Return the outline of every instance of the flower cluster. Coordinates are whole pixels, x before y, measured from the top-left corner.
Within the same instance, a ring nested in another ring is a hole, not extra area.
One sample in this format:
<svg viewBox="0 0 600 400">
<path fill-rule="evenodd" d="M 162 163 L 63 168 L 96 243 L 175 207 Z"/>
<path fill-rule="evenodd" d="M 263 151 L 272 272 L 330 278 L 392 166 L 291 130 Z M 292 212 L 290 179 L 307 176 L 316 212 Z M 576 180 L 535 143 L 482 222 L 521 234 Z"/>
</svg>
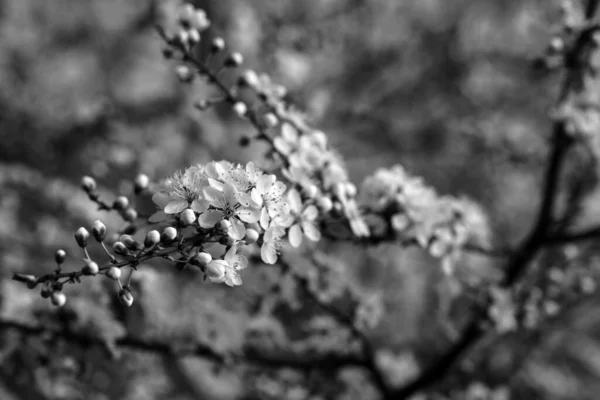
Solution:
<svg viewBox="0 0 600 400">
<path fill-rule="evenodd" d="M 436 257 L 443 257 L 451 254 L 467 243 L 471 226 L 467 203 L 449 196 L 438 196 L 434 189 L 425 185 L 421 178 L 410 176 L 401 166 L 397 165 L 388 169 L 380 169 L 365 179 L 362 185 L 359 197 L 359 203 L 365 210 L 368 220 L 372 222 L 371 229 L 375 232 L 385 233 L 391 230 L 395 236 L 402 240 L 415 240 L 421 246 L 428 249 L 431 254 Z"/>
<path fill-rule="evenodd" d="M 162 188 L 153 195 L 153 199 L 159 210 L 149 218 L 149 222 L 160 222 L 169 221 L 184 227 L 193 227 L 198 232 L 206 237 L 205 242 L 216 241 L 230 248 L 221 260 L 212 260 L 207 267 L 211 271 L 210 279 L 215 282 L 224 282 L 233 286 L 241 283 L 237 271 L 245 267 L 247 262 L 239 257 L 234 249 L 241 244 L 250 245 L 257 242 L 261 244 L 261 255 L 263 262 L 271 264 L 275 263 L 284 237 L 288 235 L 290 244 L 297 247 L 301 244 L 303 236 L 314 241 L 319 240 L 321 235 L 316 224 L 318 212 L 313 204 L 303 203 L 300 194 L 294 189 L 286 190 L 286 185 L 277 179 L 275 175 L 264 173 L 250 161 L 245 166 L 224 161 L 195 165 L 175 174 L 163 184 Z"/>
</svg>

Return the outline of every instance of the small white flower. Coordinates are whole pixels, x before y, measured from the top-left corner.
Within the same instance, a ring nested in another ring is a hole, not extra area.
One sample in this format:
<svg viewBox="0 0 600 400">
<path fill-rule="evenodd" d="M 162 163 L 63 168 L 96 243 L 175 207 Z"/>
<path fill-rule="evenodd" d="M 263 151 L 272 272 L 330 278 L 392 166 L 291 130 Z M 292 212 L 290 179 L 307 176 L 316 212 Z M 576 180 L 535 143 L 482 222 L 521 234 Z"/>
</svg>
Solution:
<svg viewBox="0 0 600 400">
<path fill-rule="evenodd" d="M 288 234 L 288 236 L 290 243 L 293 247 L 299 247 L 301 244 L 304 236 L 313 241 L 317 241 L 321 239 L 321 234 L 315 223 L 315 221 L 318 216 L 318 210 L 315 205 L 311 205 L 304 207 L 299 193 L 296 189 L 291 189 L 287 196 L 291 211 L 291 215 L 287 219 L 282 222 L 282 226 L 290 227 Z"/>
<path fill-rule="evenodd" d="M 285 234 L 285 228 L 278 226 L 270 226 L 265 232 L 263 238 L 263 243 L 261 247 L 261 257 L 264 262 L 268 264 L 273 264 L 277 261 L 278 255 L 279 250 L 281 246 L 281 239 Z"/>
</svg>

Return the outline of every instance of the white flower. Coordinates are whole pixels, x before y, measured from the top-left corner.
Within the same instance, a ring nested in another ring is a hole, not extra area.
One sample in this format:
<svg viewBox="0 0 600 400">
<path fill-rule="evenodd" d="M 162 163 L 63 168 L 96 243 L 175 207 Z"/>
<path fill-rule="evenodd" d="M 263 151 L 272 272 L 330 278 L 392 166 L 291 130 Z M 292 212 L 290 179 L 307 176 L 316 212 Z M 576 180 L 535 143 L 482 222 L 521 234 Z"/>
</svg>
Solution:
<svg viewBox="0 0 600 400">
<path fill-rule="evenodd" d="M 246 231 L 244 223 L 253 223 L 259 220 L 260 213 L 259 209 L 250 206 L 250 200 L 246 194 L 238 192 L 233 185 L 227 183 L 223 185 L 223 192 L 211 186 L 204 188 L 204 196 L 209 202 L 212 208 L 200 215 L 198 221 L 201 227 L 206 228 L 211 228 L 221 220 L 226 219 L 231 223 L 228 234 L 234 239 L 239 240 L 243 239 Z"/>
<path fill-rule="evenodd" d="M 237 245 L 232 245 L 225 255 L 223 260 L 212 260 L 207 267 L 207 275 L 212 282 L 219 283 L 223 282 L 230 286 L 237 286 L 242 284 L 242 279 L 238 272 L 240 270 L 246 268 L 248 262 L 246 257 L 244 254 L 238 253 Z"/>
<path fill-rule="evenodd" d="M 257 182 L 256 190 L 252 192 L 252 197 L 253 201 L 261 206 L 260 217 L 260 224 L 263 229 L 267 229 L 271 224 L 274 219 L 285 217 L 289 212 L 289 207 L 283 198 L 283 194 L 286 189 L 286 185 L 282 181 L 277 181 L 275 175 L 262 175 Z"/>
<path fill-rule="evenodd" d="M 268 264 L 273 264 L 277 261 L 278 255 L 279 250 L 281 246 L 281 239 L 285 233 L 285 228 L 278 226 L 270 226 L 265 232 L 263 238 L 263 243 L 261 247 L 261 257 L 264 262 Z"/>
<path fill-rule="evenodd" d="M 318 210 L 315 205 L 310 205 L 304 208 L 300 195 L 297 190 L 291 189 L 288 193 L 288 200 L 292 214 L 287 219 L 282 222 L 282 226 L 290 227 L 288 234 L 288 238 L 292 247 L 299 247 L 301 244 L 304 236 L 313 241 L 317 241 L 321 239 L 321 234 L 316 225 L 315 221 L 318 216 Z"/>
<path fill-rule="evenodd" d="M 204 187 L 208 186 L 208 180 L 204 172 L 204 168 L 198 165 L 190 167 L 182 173 L 180 172 L 175 173 L 169 180 L 164 189 L 154 194 L 151 199 L 161 210 L 149 217 L 149 222 L 159 222 L 165 219 L 168 215 L 177 214 L 190 207 L 194 212 L 201 213 L 207 210 L 208 206 L 208 202 L 202 197 Z"/>
</svg>

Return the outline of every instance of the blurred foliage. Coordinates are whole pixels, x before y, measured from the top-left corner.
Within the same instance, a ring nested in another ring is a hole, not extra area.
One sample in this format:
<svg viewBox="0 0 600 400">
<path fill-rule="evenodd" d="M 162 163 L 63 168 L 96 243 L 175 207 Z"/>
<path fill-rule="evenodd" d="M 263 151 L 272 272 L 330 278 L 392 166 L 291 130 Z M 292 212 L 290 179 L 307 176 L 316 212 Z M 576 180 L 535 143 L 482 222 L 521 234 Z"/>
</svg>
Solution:
<svg viewBox="0 0 600 400">
<path fill-rule="evenodd" d="M 258 70 L 266 71 L 290 89 L 289 100 L 306 111 L 313 123 L 329 134 L 334 145 L 345 158 L 355 182 L 378 168 L 400 163 L 413 174 L 422 176 L 441 193 L 467 195 L 484 205 L 494 231 L 494 243 L 500 247 L 516 243 L 532 224 L 538 196 L 540 172 L 550 125 L 547 112 L 556 96 L 556 76 L 532 68 L 533 59 L 544 51 L 559 1 L 533 0 L 305 0 L 206 0 L 193 2 L 208 11 L 216 29 Z M 155 14 L 149 0 L 1 0 L 0 13 L 0 315 L 26 321 L 55 323 L 57 312 L 34 293 L 9 280 L 12 272 L 51 272 L 54 249 L 66 246 L 69 254 L 78 253 L 71 236 L 76 227 L 101 217 L 118 229 L 118 220 L 94 211 L 77 185 L 82 174 L 96 175 L 104 192 L 130 194 L 130 181 L 138 171 L 159 179 L 191 163 L 224 158 L 238 161 L 259 160 L 262 150 L 258 144 L 244 150 L 234 143 L 252 128 L 223 108 L 197 113 L 191 102 L 206 96 L 207 87 L 197 82 L 191 89 L 180 86 L 170 65 L 161 57 L 161 43 L 154 31 Z M 350 368 L 338 372 L 306 374 L 285 370 L 266 370 L 243 366 L 218 368 L 204 360 L 127 351 L 114 360 L 111 349 L 63 343 L 43 352 L 45 337 L 23 338 L 11 332 L 0 336 L 0 397 L 4 399 L 224 399 L 228 398 L 311 399 L 364 399 L 378 396 L 363 371 Z M 253 266 L 244 271 L 244 286 L 235 290 L 203 282 L 195 273 L 166 270 L 158 261 L 134 275 L 135 290 L 140 293 L 131 309 L 123 310 L 116 302 L 113 288 L 98 278 L 70 288 L 68 308 L 57 313 L 74 330 L 91 330 L 109 339 L 126 331 L 144 338 L 161 338 L 176 343 L 202 339 L 223 350 L 267 342 L 269 349 L 290 341 L 307 346 L 338 344 L 345 332 L 331 332 L 330 324 L 284 280 L 277 294 L 269 292 L 280 277 L 276 268 Z M 393 382 L 402 383 L 423 364 L 451 344 L 456 328 L 447 324 L 448 313 L 459 323 L 463 309 L 448 306 L 454 290 L 431 258 L 419 250 L 386 245 L 365 249 L 348 244 L 326 243 L 329 262 L 364 295 L 380 298 L 383 320 L 368 331 Z M 508 334 L 482 344 L 486 360 L 470 359 L 462 366 L 471 380 L 481 379 L 494 384 L 508 377 L 515 398 L 596 399 L 600 380 L 600 348 L 595 298 L 572 308 L 540 335 Z M 476 276 L 487 277 L 494 263 L 477 256 L 465 256 L 460 268 Z M 580 220 L 590 223 L 596 215 L 592 193 Z M 299 253 L 292 264 L 301 271 L 307 261 Z M 460 372 L 451 382 L 466 378 Z"/>
</svg>

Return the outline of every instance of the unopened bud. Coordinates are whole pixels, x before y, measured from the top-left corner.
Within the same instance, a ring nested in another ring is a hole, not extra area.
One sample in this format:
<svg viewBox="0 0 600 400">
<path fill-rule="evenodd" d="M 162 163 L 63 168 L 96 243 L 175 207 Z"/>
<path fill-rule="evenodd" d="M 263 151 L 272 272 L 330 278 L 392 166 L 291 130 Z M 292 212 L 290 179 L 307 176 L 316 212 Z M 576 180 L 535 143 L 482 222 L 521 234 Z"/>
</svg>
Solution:
<svg viewBox="0 0 600 400">
<path fill-rule="evenodd" d="M 227 220 L 222 220 L 215 224 L 216 233 L 222 235 L 227 235 L 231 226 L 231 222 Z"/>
<path fill-rule="evenodd" d="M 278 125 L 279 121 L 275 114 L 271 113 L 266 113 L 263 118 L 266 126 L 269 128 L 272 128 Z"/>
<path fill-rule="evenodd" d="M 190 263 L 200 268 L 204 271 L 208 265 L 212 260 L 212 256 L 209 254 L 205 252 L 200 252 L 202 253 L 199 253 L 190 260 Z"/>
<path fill-rule="evenodd" d="M 123 213 L 123 217 L 126 221 L 130 222 L 134 222 L 137 219 L 138 215 L 137 211 L 133 208 L 127 208 Z"/>
<path fill-rule="evenodd" d="M 206 29 L 210 26 L 210 21 L 207 17 L 206 12 L 203 10 L 199 9 L 194 12 L 192 16 L 190 17 L 189 22 L 191 26 L 199 31 L 202 31 Z"/>
<path fill-rule="evenodd" d="M 181 45 L 186 46 L 188 45 L 189 41 L 189 35 L 188 31 L 182 29 L 178 34 L 176 38 Z"/>
<path fill-rule="evenodd" d="M 211 45 L 211 52 L 216 53 L 222 51 L 225 47 L 225 42 L 223 38 L 219 37 L 216 37 L 212 40 Z"/>
<path fill-rule="evenodd" d="M 57 264 L 62 264 L 64 261 L 66 257 L 66 253 L 64 250 L 60 249 L 55 252 L 55 260 Z"/>
<path fill-rule="evenodd" d="M 130 306 L 132 305 L 134 300 L 133 296 L 129 290 L 125 289 L 121 289 L 118 294 L 119 301 L 124 305 L 128 307 L 132 307 Z"/>
<path fill-rule="evenodd" d="M 89 238 L 89 233 L 84 227 L 80 227 L 76 232 L 74 236 L 77 243 L 81 248 L 85 248 L 87 246 L 87 242 Z"/>
<path fill-rule="evenodd" d="M 144 247 L 149 248 L 153 247 L 159 243 L 161 238 L 160 233 L 156 230 L 150 230 L 146 235 L 144 242 Z"/>
<path fill-rule="evenodd" d="M 312 184 L 311 184 L 305 188 L 304 191 L 305 194 L 308 198 L 313 199 L 318 193 L 318 189 L 316 185 Z"/>
<path fill-rule="evenodd" d="M 224 260 L 212 260 L 207 266 L 205 270 L 205 273 L 211 280 L 220 279 L 224 276 L 225 272 L 225 266 L 226 264 Z"/>
<path fill-rule="evenodd" d="M 258 86 L 259 84 L 259 80 L 258 76 L 255 71 L 251 70 L 246 70 L 243 74 L 239 79 L 238 84 L 241 86 L 248 86 L 253 88 Z"/>
<path fill-rule="evenodd" d="M 253 244 L 257 241 L 259 237 L 259 232 L 254 229 L 246 229 L 246 233 L 244 239 L 247 245 Z"/>
<path fill-rule="evenodd" d="M 101 242 L 104 240 L 106 232 L 106 225 L 99 220 L 97 220 L 93 223 L 92 230 L 92 234 L 96 240 L 96 241 Z"/>
<path fill-rule="evenodd" d="M 564 49 L 564 42 L 562 38 L 557 36 L 556 36 L 551 39 L 551 40 L 548 47 L 550 52 L 553 53 L 559 53 L 563 51 Z"/>
<path fill-rule="evenodd" d="M 200 42 L 201 37 L 200 32 L 196 29 L 189 29 L 188 32 L 188 42 L 190 45 L 194 45 Z"/>
<path fill-rule="evenodd" d="M 176 73 L 177 77 L 180 81 L 184 83 L 188 83 L 192 81 L 193 79 L 193 72 L 191 68 L 186 65 L 180 65 L 176 67 Z"/>
<path fill-rule="evenodd" d="M 346 187 L 345 190 L 348 197 L 355 197 L 357 193 L 357 188 L 355 184 L 351 182 L 347 182 L 349 183 L 346 183 Z"/>
<path fill-rule="evenodd" d="M 180 220 L 184 227 L 185 226 L 189 226 L 193 224 L 196 220 L 196 216 L 193 210 L 188 208 L 181 212 L 180 216 Z"/>
<path fill-rule="evenodd" d="M 243 62 L 243 57 L 241 53 L 235 52 L 233 53 L 232 53 L 225 59 L 224 64 L 227 67 L 236 67 L 240 66 Z"/>
<path fill-rule="evenodd" d="M 138 174 L 134 180 L 134 192 L 135 194 L 139 194 L 148 188 L 150 183 L 150 180 L 148 176 L 144 174 Z"/>
<path fill-rule="evenodd" d="M 141 245 L 130 235 L 126 234 L 120 236 L 119 241 L 123 243 L 127 249 L 134 251 L 141 249 Z"/>
<path fill-rule="evenodd" d="M 333 202 L 330 197 L 326 196 L 322 196 L 317 199 L 317 206 L 322 212 L 327 213 L 333 208 Z"/>
<path fill-rule="evenodd" d="M 107 272 L 106 273 L 107 277 L 108 277 L 116 281 L 117 279 L 118 281 L 122 274 L 122 273 L 121 269 L 113 266 L 114 267 L 109 268 Z"/>
<path fill-rule="evenodd" d="M 95 191 L 97 187 L 96 182 L 92 177 L 88 176 L 84 176 L 81 180 L 81 186 L 84 191 L 89 194 L 94 192 Z"/>
<path fill-rule="evenodd" d="M 246 104 L 242 102 L 236 102 L 233 106 L 233 111 L 240 117 L 245 117 L 248 110 Z"/>
<path fill-rule="evenodd" d="M 177 237 L 178 233 L 176 229 L 173 227 L 166 227 L 163 231 L 160 238 L 160 241 L 164 243 L 170 243 L 174 241 Z"/>
<path fill-rule="evenodd" d="M 114 243 L 113 243 L 112 247 L 114 252 L 117 254 L 122 255 L 128 255 L 129 253 L 127 249 L 127 248 L 123 242 L 118 241 Z"/>
<path fill-rule="evenodd" d="M 129 201 L 127 197 L 123 196 L 120 196 L 116 198 L 113 203 L 113 209 L 118 210 L 124 210 L 129 205 Z"/>
<path fill-rule="evenodd" d="M 88 261 L 86 265 L 83 267 L 82 271 L 84 275 L 87 275 L 92 276 L 98 274 L 99 270 L 99 267 L 97 263 L 93 261 Z"/>
<path fill-rule="evenodd" d="M 52 304 L 58 307 L 61 307 L 65 305 L 66 301 L 67 300 L 65 295 L 61 292 L 53 292 L 51 296 L 51 300 Z"/>
</svg>

